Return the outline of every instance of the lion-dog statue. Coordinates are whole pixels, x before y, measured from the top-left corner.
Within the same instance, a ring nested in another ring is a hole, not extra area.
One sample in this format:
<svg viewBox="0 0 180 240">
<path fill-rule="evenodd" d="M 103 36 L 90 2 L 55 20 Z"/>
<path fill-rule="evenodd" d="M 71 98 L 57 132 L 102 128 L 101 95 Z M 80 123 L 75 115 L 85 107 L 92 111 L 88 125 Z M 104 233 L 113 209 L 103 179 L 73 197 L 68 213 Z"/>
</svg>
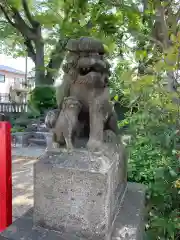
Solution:
<svg viewBox="0 0 180 240">
<path fill-rule="evenodd" d="M 67 44 L 66 48 L 68 52 L 66 56 L 66 61 L 62 68 L 64 72 L 64 77 L 61 85 L 56 88 L 56 95 L 58 107 L 60 113 L 58 116 L 54 113 L 54 119 L 56 130 L 56 135 L 59 136 L 60 132 L 59 127 L 63 118 L 61 111 L 64 112 L 64 99 L 67 97 L 72 97 L 76 99 L 82 107 L 74 112 L 75 116 L 73 118 L 84 124 L 89 128 L 89 133 L 85 127 L 84 132 L 88 133 L 88 139 L 87 146 L 90 150 L 101 146 L 101 143 L 104 141 L 103 136 L 105 130 L 112 130 L 116 135 L 118 134 L 117 117 L 112 104 L 110 101 L 109 86 L 108 79 L 110 75 L 110 65 L 106 59 L 104 59 L 105 50 L 103 45 L 100 41 L 90 37 L 82 37 L 78 39 L 71 39 Z M 73 147 L 69 140 L 65 139 L 66 143 L 69 147 Z M 46 117 L 46 124 L 48 127 L 48 121 Z M 60 140 L 57 138 L 56 143 Z M 70 124 L 67 120 L 67 125 Z"/>
</svg>

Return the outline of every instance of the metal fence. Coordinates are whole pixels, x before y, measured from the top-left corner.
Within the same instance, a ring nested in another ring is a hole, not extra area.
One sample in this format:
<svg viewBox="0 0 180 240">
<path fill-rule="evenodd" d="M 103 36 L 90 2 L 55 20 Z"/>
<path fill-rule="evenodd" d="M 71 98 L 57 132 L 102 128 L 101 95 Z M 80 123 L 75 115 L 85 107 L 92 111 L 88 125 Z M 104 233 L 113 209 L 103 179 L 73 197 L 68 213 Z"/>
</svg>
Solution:
<svg viewBox="0 0 180 240">
<path fill-rule="evenodd" d="M 11 99 L 10 94 L 4 93 L 0 93 L 0 103 L 11 103 L 12 102 Z M 27 94 L 24 94 L 22 100 L 21 101 L 22 103 L 26 103 L 27 101 Z"/>
<path fill-rule="evenodd" d="M 0 102 L 10 102 L 10 98 L 9 94 L 0 93 Z"/>
<path fill-rule="evenodd" d="M 27 112 L 27 103 L 9 103 L 5 102 L 7 103 L 0 102 L 0 113 L 16 113 Z"/>
</svg>

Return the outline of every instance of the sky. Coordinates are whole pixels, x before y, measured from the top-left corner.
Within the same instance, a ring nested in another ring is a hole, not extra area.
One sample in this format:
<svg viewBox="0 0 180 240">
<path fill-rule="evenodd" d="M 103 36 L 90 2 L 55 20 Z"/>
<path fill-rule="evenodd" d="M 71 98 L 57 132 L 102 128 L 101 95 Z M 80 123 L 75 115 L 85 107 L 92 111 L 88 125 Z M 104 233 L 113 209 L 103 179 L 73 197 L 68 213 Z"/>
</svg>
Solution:
<svg viewBox="0 0 180 240">
<path fill-rule="evenodd" d="M 3 54 L 0 54 L 0 65 L 3 65 L 11 67 L 21 71 L 25 72 L 25 58 L 19 57 L 21 58 L 12 58 L 11 56 L 7 56 Z M 28 72 L 31 71 L 34 66 L 34 65 L 31 59 L 28 58 L 28 62 L 27 66 Z"/>
</svg>

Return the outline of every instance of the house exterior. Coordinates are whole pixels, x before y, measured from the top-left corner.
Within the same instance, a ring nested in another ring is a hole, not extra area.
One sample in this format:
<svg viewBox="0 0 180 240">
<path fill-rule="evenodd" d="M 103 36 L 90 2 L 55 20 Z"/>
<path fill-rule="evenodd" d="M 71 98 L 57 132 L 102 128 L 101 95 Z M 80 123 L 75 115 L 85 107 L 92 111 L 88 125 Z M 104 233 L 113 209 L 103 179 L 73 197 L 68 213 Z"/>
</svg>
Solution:
<svg viewBox="0 0 180 240">
<path fill-rule="evenodd" d="M 24 72 L 20 71 L 8 66 L 2 65 L 0 65 L 0 102 L 9 102 L 10 100 L 9 95 L 10 97 L 10 93 L 13 89 L 14 92 L 27 92 L 28 90 L 26 82 L 26 76 Z"/>
<path fill-rule="evenodd" d="M 21 71 L 14 69 L 14 68 L 2 65 L 0 65 L 0 93 L 9 94 L 10 86 L 19 88 L 23 88 L 23 83 L 25 83 L 25 73 Z"/>
</svg>

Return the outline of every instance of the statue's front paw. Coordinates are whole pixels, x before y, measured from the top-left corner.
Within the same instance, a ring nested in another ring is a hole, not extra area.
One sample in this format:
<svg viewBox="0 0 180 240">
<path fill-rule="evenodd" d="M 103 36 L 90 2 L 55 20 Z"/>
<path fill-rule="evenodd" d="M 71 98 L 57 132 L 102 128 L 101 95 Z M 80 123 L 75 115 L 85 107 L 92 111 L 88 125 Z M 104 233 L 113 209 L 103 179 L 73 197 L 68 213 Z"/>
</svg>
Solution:
<svg viewBox="0 0 180 240">
<path fill-rule="evenodd" d="M 72 152 L 74 148 L 73 145 L 68 145 L 67 147 L 67 151 L 70 152 Z"/>
<path fill-rule="evenodd" d="M 70 142 L 66 142 L 66 146 L 67 150 L 68 153 L 72 153 L 74 149 L 74 148 L 73 144 Z"/>
<path fill-rule="evenodd" d="M 48 151 L 58 151 L 56 152 L 60 151 L 60 147 L 59 143 L 53 142 L 47 146 L 45 151 L 47 152 Z"/>
<path fill-rule="evenodd" d="M 68 154 L 72 154 L 74 149 L 75 148 L 67 148 L 67 152 Z"/>
<path fill-rule="evenodd" d="M 59 149 L 60 147 L 59 143 L 55 142 L 54 141 L 52 147 L 55 149 Z"/>
<path fill-rule="evenodd" d="M 91 151 L 100 151 L 102 148 L 102 142 L 94 139 L 92 139 L 88 141 L 87 146 L 88 150 Z"/>
</svg>

